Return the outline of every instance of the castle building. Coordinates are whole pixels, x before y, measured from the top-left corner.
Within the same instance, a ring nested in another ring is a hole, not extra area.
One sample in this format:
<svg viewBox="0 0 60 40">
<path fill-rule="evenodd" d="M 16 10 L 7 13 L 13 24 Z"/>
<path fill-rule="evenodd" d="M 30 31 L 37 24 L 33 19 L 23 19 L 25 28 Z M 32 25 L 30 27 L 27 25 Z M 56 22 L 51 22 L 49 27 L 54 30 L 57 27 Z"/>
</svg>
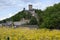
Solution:
<svg viewBox="0 0 60 40">
<path fill-rule="evenodd" d="M 29 7 L 29 12 L 33 15 L 31 16 L 35 16 L 35 10 L 34 10 L 32 5 L 31 4 L 27 7 Z"/>
</svg>

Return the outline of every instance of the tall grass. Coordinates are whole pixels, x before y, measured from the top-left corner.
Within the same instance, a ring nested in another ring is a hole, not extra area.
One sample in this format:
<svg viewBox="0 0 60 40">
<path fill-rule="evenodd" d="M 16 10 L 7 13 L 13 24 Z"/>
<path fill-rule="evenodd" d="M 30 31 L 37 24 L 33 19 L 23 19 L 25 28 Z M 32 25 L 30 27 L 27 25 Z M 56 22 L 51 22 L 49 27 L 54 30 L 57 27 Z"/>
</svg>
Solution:
<svg viewBox="0 0 60 40">
<path fill-rule="evenodd" d="M 8 28 L 2 27 L 4 28 L 0 28 L 0 40 L 60 40 L 60 30 L 54 30 L 50 31 L 49 29 L 34 29 L 22 28 L 14 28 L 16 29 L 12 28 Z"/>
</svg>

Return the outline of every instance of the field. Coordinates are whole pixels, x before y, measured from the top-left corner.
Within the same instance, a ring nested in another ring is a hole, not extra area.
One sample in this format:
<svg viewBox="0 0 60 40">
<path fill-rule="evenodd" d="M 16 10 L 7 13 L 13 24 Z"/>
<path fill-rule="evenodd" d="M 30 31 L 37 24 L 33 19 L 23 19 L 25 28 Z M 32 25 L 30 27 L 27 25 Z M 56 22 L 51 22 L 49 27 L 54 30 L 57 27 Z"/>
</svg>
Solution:
<svg viewBox="0 0 60 40">
<path fill-rule="evenodd" d="M 0 28 L 0 40 L 60 40 L 60 30 L 55 30 L 43 29 L 35 29 L 23 28 L 8 28 L 2 27 L 4 28 Z"/>
</svg>

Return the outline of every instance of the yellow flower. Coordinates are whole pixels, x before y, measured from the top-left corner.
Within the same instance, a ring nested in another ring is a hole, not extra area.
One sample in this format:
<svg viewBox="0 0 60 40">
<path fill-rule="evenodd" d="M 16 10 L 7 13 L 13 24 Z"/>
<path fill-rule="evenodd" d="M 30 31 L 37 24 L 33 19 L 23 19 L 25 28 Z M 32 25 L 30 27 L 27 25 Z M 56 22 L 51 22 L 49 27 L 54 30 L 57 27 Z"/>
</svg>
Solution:
<svg viewBox="0 0 60 40">
<path fill-rule="evenodd" d="M 56 39 L 60 40 L 60 30 L 55 30 L 49 31 L 49 29 L 37 29 L 39 30 L 35 29 L 29 29 L 17 28 L 16 29 L 12 28 L 8 28 L 2 27 L 4 28 L 0 28 L 0 38 L 1 40 L 5 40 L 7 36 L 8 38 L 9 36 L 10 40 L 21 40 L 19 39 L 24 40 L 56 40 Z"/>
</svg>

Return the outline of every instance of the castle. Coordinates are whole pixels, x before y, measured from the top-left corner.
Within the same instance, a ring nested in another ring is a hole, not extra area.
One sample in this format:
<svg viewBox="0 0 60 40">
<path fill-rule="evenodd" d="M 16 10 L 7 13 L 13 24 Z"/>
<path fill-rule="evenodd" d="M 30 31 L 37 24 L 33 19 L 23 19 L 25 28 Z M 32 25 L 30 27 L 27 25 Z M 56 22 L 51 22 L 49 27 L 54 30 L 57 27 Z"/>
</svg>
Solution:
<svg viewBox="0 0 60 40">
<path fill-rule="evenodd" d="M 29 12 L 33 15 L 31 16 L 35 16 L 35 10 L 33 9 L 33 5 L 29 4 L 31 5 L 28 5 L 28 10 L 25 10 L 25 8 L 22 9 L 26 12 Z"/>
<path fill-rule="evenodd" d="M 30 20 L 26 20 L 23 18 L 22 17 L 21 21 L 14 22 L 10 21 L 8 21 L 5 23 L 3 23 L 3 25 L 8 26 L 12 26 L 13 23 L 15 25 L 13 26 L 18 26 L 23 25 L 27 23 L 29 23 Z M 37 14 L 35 12 L 35 10 L 34 10 L 32 5 L 30 5 L 28 6 L 29 10 L 25 10 L 25 8 L 22 9 L 25 11 L 27 12 L 25 13 L 30 12 L 32 15 L 33 16 L 37 19 L 38 22 Z"/>
</svg>

